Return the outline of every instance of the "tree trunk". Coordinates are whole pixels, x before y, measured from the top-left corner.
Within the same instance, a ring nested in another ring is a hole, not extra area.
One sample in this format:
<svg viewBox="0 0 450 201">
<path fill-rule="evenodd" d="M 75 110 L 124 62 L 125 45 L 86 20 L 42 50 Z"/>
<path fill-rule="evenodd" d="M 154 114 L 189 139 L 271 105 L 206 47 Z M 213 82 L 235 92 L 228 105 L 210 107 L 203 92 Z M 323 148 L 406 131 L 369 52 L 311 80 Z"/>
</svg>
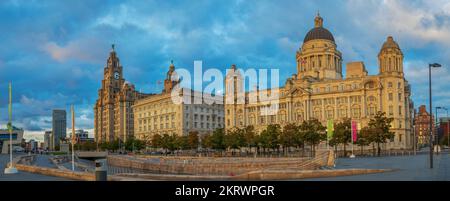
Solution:
<svg viewBox="0 0 450 201">
<path fill-rule="evenodd" d="M 378 154 L 377 152 L 378 156 L 380 156 L 380 150 L 381 152 L 380 144 L 378 141 L 377 146 L 377 150 Z"/>
<path fill-rule="evenodd" d="M 346 157 L 346 142 L 343 143 L 344 149 L 344 157 Z"/>
</svg>

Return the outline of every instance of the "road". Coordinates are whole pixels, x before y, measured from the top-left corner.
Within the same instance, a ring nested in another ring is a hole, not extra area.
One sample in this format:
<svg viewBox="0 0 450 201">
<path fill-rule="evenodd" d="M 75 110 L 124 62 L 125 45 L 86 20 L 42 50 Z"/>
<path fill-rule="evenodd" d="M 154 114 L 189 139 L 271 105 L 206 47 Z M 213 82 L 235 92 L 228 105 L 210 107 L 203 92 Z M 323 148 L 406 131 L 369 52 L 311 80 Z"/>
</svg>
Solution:
<svg viewBox="0 0 450 201">
<path fill-rule="evenodd" d="M 339 158 L 336 163 L 336 169 L 360 168 L 377 169 L 395 169 L 395 171 L 391 172 L 372 174 L 337 177 L 306 179 L 309 181 L 450 181 L 450 156 L 449 152 L 444 152 L 434 156 L 434 169 L 429 169 L 429 154 L 425 153 L 409 156 L 372 157 L 356 158 L 352 159 L 348 158 Z"/>
<path fill-rule="evenodd" d="M 4 175 L 4 170 L 6 166 L 9 161 L 9 156 L 10 155 L 0 154 L 0 181 L 68 181 L 68 179 L 57 177 L 48 176 L 39 174 L 35 174 L 21 171 L 20 170 L 18 174 L 10 174 Z M 47 167 L 51 167 L 52 165 L 48 162 L 48 158 L 44 157 L 38 157 L 37 162 L 40 165 Z"/>
</svg>

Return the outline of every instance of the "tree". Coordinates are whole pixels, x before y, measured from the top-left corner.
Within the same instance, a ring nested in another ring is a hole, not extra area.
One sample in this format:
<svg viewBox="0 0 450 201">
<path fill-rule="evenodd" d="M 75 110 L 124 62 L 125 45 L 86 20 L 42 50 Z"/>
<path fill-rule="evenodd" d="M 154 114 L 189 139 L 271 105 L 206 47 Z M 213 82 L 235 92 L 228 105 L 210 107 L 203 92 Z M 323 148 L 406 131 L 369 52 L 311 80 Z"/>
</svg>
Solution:
<svg viewBox="0 0 450 201">
<path fill-rule="evenodd" d="M 151 142 L 151 146 L 154 148 L 161 148 L 162 146 L 162 136 L 160 134 L 156 134 L 152 136 Z"/>
<path fill-rule="evenodd" d="M 268 125 L 266 129 L 262 131 L 259 139 L 262 147 L 264 148 L 264 152 L 267 149 L 274 149 L 279 148 L 279 137 L 281 134 L 281 130 L 280 125 L 276 124 L 270 124 L 272 125 Z"/>
<path fill-rule="evenodd" d="M 358 132 L 356 144 L 361 147 L 361 154 L 362 156 L 364 149 L 363 151 L 364 146 L 368 146 L 370 143 L 369 139 L 372 131 L 370 128 L 366 127 L 364 127 L 364 129 L 363 127 L 359 133 Z"/>
<path fill-rule="evenodd" d="M 211 136 L 210 143 L 211 141 L 211 147 L 214 149 L 220 150 L 224 150 L 225 149 L 225 145 L 224 141 L 225 133 L 223 128 L 219 128 L 215 130 Z"/>
<path fill-rule="evenodd" d="M 201 144 L 202 148 L 212 148 L 212 144 L 211 139 L 212 134 L 208 134 L 206 135 L 202 135 L 201 138 Z"/>
<path fill-rule="evenodd" d="M 344 152 L 344 156 L 346 153 L 346 145 L 351 142 L 351 119 L 349 118 L 344 118 L 343 121 L 342 121 L 338 123 L 334 126 L 334 134 L 332 138 L 333 142 L 332 144 L 336 145 L 337 147 L 339 144 L 343 144 Z"/>
<path fill-rule="evenodd" d="M 131 137 L 129 138 L 128 138 L 124 144 L 125 144 L 125 149 L 129 151 L 138 151 L 144 148 L 145 148 L 145 142 L 138 139 L 133 138 L 135 137 Z"/>
<path fill-rule="evenodd" d="M 198 132 L 196 131 L 193 131 L 189 132 L 187 139 L 188 148 L 193 149 L 197 149 L 199 144 L 199 139 Z"/>
<path fill-rule="evenodd" d="M 239 149 L 243 146 L 244 146 L 245 141 L 244 136 L 244 130 L 240 128 L 235 128 L 228 130 L 228 131 L 225 136 L 224 140 L 225 144 L 226 147 L 232 149 L 232 152 L 233 154 L 235 149 Z"/>
<path fill-rule="evenodd" d="M 191 147 L 189 143 L 189 136 L 175 136 L 175 140 L 174 138 L 175 143 L 174 143 L 176 148 L 180 149 L 181 150 L 186 150 L 191 148 Z"/>
<path fill-rule="evenodd" d="M 286 153 L 286 150 L 290 147 L 292 147 L 296 145 L 296 139 L 298 131 L 298 126 L 293 123 L 291 123 L 284 126 L 280 136 L 280 143 L 283 147 L 283 152 Z"/>
<path fill-rule="evenodd" d="M 381 149 L 380 144 L 382 143 L 386 143 L 387 140 L 392 139 L 393 139 L 395 135 L 394 132 L 390 132 L 391 123 L 394 119 L 386 117 L 384 112 L 378 111 L 375 116 L 369 121 L 368 126 L 370 128 L 371 132 L 369 132 L 369 138 L 368 136 L 369 141 L 375 143 L 377 146 L 377 155 L 380 156 Z"/>
<path fill-rule="evenodd" d="M 297 131 L 294 137 L 294 143 L 297 147 L 301 147 L 302 148 L 302 152 L 304 155 L 305 145 L 305 132 L 302 132 L 301 127 L 301 125 L 298 125 L 297 127 Z"/>
<path fill-rule="evenodd" d="M 321 124 L 317 119 L 312 119 L 305 121 L 300 125 L 300 129 L 303 134 L 305 142 L 307 142 L 311 147 L 311 156 L 315 156 L 315 149 L 316 145 L 320 143 L 321 141 L 326 140 L 326 135 L 325 131 L 326 127 Z"/>
<path fill-rule="evenodd" d="M 257 145 L 257 138 L 255 130 L 253 125 L 249 125 L 244 128 L 244 142 L 247 147 L 251 149 L 252 147 L 256 147 Z"/>
<path fill-rule="evenodd" d="M 174 151 L 176 148 L 176 135 L 172 134 L 173 135 L 164 134 L 161 139 L 162 144 L 162 148 L 166 149 L 164 150 Z"/>
<path fill-rule="evenodd" d="M 117 138 L 116 140 L 110 141 L 107 145 L 107 149 L 112 150 L 113 152 L 119 149 L 120 148 L 119 145 L 119 141 Z"/>
</svg>

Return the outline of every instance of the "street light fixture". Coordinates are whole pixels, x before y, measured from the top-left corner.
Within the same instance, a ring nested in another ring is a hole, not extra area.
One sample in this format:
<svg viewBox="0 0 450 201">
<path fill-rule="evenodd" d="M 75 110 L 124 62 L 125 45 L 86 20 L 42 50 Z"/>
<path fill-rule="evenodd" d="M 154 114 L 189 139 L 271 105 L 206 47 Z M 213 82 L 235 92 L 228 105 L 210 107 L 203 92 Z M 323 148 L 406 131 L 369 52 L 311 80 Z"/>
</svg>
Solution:
<svg viewBox="0 0 450 201">
<path fill-rule="evenodd" d="M 430 117 L 430 123 L 429 127 L 430 133 L 430 168 L 433 168 L 433 130 L 432 132 L 433 127 L 433 123 L 431 119 L 432 115 L 433 117 L 432 110 L 432 98 L 431 81 L 431 68 L 434 67 L 434 68 L 441 67 L 441 65 L 437 63 L 432 63 L 434 64 L 429 64 L 429 99 Z"/>
</svg>

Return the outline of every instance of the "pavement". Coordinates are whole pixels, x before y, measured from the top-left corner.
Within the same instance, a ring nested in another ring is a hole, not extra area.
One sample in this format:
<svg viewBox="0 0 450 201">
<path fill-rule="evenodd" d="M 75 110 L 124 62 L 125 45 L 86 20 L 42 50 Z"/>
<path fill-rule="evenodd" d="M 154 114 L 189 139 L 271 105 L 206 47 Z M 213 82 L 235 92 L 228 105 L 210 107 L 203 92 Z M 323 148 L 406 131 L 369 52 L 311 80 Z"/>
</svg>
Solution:
<svg viewBox="0 0 450 201">
<path fill-rule="evenodd" d="M 434 162 L 434 169 L 429 168 L 429 153 L 421 153 L 416 155 L 406 156 L 371 157 L 358 157 L 353 159 L 347 158 L 338 158 L 336 162 L 336 169 L 358 168 L 377 169 L 393 169 L 396 171 L 373 174 L 359 175 L 336 177 L 317 178 L 305 179 L 305 181 L 450 181 L 450 154 L 447 150 L 446 152 L 442 152 L 438 155 L 435 154 L 433 158 Z"/>
<path fill-rule="evenodd" d="M 0 181 L 69 181 L 68 179 L 64 178 L 49 176 L 20 171 L 16 174 L 4 174 L 4 170 L 6 166 L 9 161 L 9 155 L 1 154 L 0 155 Z M 48 162 L 48 158 L 40 156 L 36 160 L 38 164 L 43 165 L 44 167 L 48 167 L 51 165 L 45 161 L 47 159 Z"/>
</svg>

